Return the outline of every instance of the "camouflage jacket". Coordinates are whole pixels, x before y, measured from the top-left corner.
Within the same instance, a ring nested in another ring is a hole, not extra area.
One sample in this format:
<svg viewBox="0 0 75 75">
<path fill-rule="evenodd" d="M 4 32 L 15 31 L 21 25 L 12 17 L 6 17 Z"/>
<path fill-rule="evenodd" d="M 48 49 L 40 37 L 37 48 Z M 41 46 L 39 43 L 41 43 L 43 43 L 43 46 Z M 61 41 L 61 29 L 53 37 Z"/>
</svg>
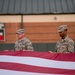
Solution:
<svg viewBox="0 0 75 75">
<path fill-rule="evenodd" d="M 15 50 L 32 50 L 33 52 L 33 47 L 31 41 L 25 37 L 26 38 L 23 38 L 19 40 L 18 39 L 15 43 Z"/>
<path fill-rule="evenodd" d="M 59 39 L 61 40 L 57 41 L 56 46 L 55 48 L 56 52 L 63 53 L 69 53 L 74 52 L 74 41 L 70 38 L 68 36 L 64 39 Z"/>
</svg>

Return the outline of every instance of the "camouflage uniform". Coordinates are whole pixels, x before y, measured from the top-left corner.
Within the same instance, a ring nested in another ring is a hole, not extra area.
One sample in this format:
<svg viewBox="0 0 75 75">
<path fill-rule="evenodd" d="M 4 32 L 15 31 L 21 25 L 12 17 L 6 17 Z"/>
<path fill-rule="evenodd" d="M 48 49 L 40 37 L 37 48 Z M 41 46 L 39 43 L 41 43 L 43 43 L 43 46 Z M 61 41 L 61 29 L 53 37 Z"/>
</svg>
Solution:
<svg viewBox="0 0 75 75">
<path fill-rule="evenodd" d="M 74 52 L 74 41 L 70 38 L 68 36 L 64 39 L 61 39 L 57 42 L 55 50 L 57 51 L 55 52 L 64 53 L 69 53 Z"/>
<path fill-rule="evenodd" d="M 31 41 L 25 37 L 21 39 L 20 39 L 15 42 L 15 50 L 32 50 L 33 52 L 33 47 Z M 19 34 L 24 33 L 24 29 L 19 29 L 17 32 L 17 34 Z"/>
<path fill-rule="evenodd" d="M 56 46 L 55 48 L 56 52 L 63 53 L 69 53 L 74 52 L 74 42 L 71 38 L 70 39 L 67 35 L 65 39 L 61 39 L 57 41 Z M 67 30 L 67 25 L 62 25 L 60 26 L 59 27 L 58 33 L 59 32 L 61 32 L 65 30 L 66 28 Z"/>
<path fill-rule="evenodd" d="M 33 50 L 33 48 L 32 44 L 29 39 L 27 39 L 26 37 L 20 40 L 17 40 L 15 43 L 15 50 Z"/>
</svg>

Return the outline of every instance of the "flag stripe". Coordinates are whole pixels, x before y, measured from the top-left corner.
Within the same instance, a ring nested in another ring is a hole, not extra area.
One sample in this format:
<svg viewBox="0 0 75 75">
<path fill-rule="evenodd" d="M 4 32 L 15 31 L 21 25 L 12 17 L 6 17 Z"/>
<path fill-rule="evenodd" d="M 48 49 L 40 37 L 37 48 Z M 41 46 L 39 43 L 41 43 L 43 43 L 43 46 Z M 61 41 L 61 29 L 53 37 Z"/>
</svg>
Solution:
<svg viewBox="0 0 75 75">
<path fill-rule="evenodd" d="M 10 75 L 75 75 L 75 53 L 65 54 L 55 53 L 43 52 L 39 52 L 23 51 L 3 51 L 1 52 L 0 53 L 0 75 L 7 75 L 5 74 Z"/>
<path fill-rule="evenodd" d="M 28 72 L 24 72 L 16 71 L 6 70 L 0 69 L 0 75 L 67 75 L 65 74 L 50 74 L 38 73 Z"/>
<path fill-rule="evenodd" d="M 1 53 L 0 51 L 0 55 L 4 55 L 15 56 L 22 56 L 20 57 L 24 56 L 27 57 L 25 56 L 30 56 L 35 57 L 48 59 L 62 61 L 72 61 L 73 62 L 74 61 L 75 63 L 75 53 L 63 54 L 57 53 L 43 52 L 38 52 L 24 51 L 2 51 Z M 64 60 L 64 58 L 65 58 L 65 59 Z"/>
<path fill-rule="evenodd" d="M 4 62 L 0 62 L 0 69 L 12 70 L 26 72 L 32 72 L 41 73 L 52 74 L 63 74 L 61 73 L 65 74 L 75 74 L 75 70 L 68 70 L 64 69 L 52 68 L 41 67 L 29 65 L 24 64 L 12 63 L 5 62 L 4 64 Z M 6 66 L 7 66 L 7 67 L 6 68 Z M 14 68 L 14 66 L 15 66 L 15 67 Z M 33 69 L 34 68 L 36 69 Z M 59 73 L 59 72 L 60 72 L 60 73 Z"/>
<path fill-rule="evenodd" d="M 11 56 L 6 56 L 2 55 L 4 56 L 0 55 L 0 62 L 10 62 L 17 63 L 30 65 L 37 66 L 45 67 L 52 68 L 57 68 L 66 69 L 70 69 L 75 70 L 75 62 L 71 62 L 61 61 L 51 60 L 42 58 L 32 57 L 25 57 Z M 46 65 L 46 63 L 47 63 L 47 64 Z"/>
</svg>

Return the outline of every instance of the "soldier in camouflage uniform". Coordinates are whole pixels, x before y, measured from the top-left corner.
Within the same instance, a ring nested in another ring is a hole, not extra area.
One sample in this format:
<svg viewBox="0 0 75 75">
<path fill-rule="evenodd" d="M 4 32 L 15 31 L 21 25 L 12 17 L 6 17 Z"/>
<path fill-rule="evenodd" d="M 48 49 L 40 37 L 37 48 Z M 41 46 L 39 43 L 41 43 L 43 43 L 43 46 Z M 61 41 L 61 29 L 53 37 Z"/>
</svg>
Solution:
<svg viewBox="0 0 75 75">
<path fill-rule="evenodd" d="M 15 43 L 15 49 L 16 51 L 21 50 L 29 50 L 33 51 L 34 50 L 32 44 L 30 40 L 25 37 L 25 33 L 24 29 L 19 29 L 16 34 L 17 34 L 18 38 L 18 39 Z"/>
<path fill-rule="evenodd" d="M 57 51 L 55 52 L 62 53 L 70 53 L 74 52 L 74 41 L 70 38 L 68 37 L 67 32 L 67 25 L 61 25 L 60 27 L 59 25 L 59 30 L 58 31 L 61 38 L 61 39 L 57 41 L 55 50 Z"/>
</svg>

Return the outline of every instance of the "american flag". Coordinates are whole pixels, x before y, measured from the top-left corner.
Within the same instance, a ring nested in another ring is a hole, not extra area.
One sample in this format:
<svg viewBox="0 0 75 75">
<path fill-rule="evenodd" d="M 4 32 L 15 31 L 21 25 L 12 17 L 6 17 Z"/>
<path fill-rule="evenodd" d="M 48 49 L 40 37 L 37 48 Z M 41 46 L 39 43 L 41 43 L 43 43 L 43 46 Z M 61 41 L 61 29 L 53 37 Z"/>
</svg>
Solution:
<svg viewBox="0 0 75 75">
<path fill-rule="evenodd" d="M 4 37 L 2 32 L 0 32 L 0 41 L 4 40 Z"/>
<path fill-rule="evenodd" d="M 0 75 L 75 75 L 75 53 L 65 54 L 56 53 L 44 52 L 37 52 L 33 51 L 35 52 L 27 51 L 1 51 L 0 54 Z"/>
</svg>

